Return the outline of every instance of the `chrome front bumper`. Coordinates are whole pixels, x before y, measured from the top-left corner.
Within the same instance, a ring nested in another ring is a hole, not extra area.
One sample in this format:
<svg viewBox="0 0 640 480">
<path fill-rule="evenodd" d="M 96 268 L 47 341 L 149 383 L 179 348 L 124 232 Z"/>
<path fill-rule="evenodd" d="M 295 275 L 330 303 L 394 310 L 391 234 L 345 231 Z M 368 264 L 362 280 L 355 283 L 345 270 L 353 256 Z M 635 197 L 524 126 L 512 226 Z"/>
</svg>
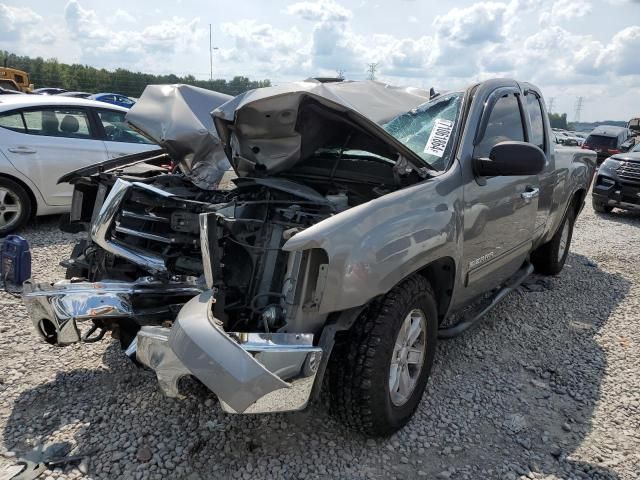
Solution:
<svg viewBox="0 0 640 480">
<path fill-rule="evenodd" d="M 160 386 L 168 396 L 179 397 L 178 380 L 185 375 L 194 375 L 218 396 L 223 410 L 229 413 L 258 413 L 290 411 L 303 409 L 307 404 L 322 355 L 322 349 L 313 345 L 313 334 L 277 333 L 264 334 L 252 333 L 227 333 L 212 315 L 211 305 L 212 301 L 211 292 L 204 292 L 187 303 L 179 313 L 172 328 L 143 327 L 137 336 L 137 357 L 140 362 L 155 370 Z"/>
<path fill-rule="evenodd" d="M 81 336 L 78 324 L 89 320 L 135 318 L 144 312 L 136 311 L 134 300 L 136 296 L 153 295 L 161 295 L 168 300 L 176 296 L 189 297 L 199 294 L 203 289 L 193 282 L 161 282 L 142 278 L 135 282 L 127 282 L 107 281 L 94 283 L 62 281 L 54 283 L 35 283 L 28 281 L 24 283 L 23 300 L 36 331 L 46 341 L 53 344 L 66 345 L 81 341 Z"/>
</svg>

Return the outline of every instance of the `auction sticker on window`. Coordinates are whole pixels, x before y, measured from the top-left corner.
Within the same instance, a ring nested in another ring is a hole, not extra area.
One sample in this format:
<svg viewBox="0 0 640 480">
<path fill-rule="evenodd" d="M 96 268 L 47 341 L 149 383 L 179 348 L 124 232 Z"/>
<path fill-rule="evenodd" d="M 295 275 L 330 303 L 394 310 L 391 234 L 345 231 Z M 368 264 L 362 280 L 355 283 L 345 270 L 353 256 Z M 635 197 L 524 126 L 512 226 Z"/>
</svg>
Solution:
<svg viewBox="0 0 640 480">
<path fill-rule="evenodd" d="M 424 153 L 430 154 L 438 157 L 442 157 L 444 153 L 453 129 L 454 123 L 455 122 L 443 119 L 436 119 L 434 125 L 424 149 Z"/>
</svg>

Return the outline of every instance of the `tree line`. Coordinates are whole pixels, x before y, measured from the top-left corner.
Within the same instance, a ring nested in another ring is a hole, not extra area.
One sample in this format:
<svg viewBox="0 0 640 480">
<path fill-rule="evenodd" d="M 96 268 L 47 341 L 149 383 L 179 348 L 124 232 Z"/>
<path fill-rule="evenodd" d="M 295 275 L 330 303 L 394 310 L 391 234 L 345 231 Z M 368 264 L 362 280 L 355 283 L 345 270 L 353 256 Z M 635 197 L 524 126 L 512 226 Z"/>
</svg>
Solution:
<svg viewBox="0 0 640 480">
<path fill-rule="evenodd" d="M 183 83 L 236 96 L 243 92 L 256 88 L 270 86 L 270 80 L 252 80 L 243 76 L 236 76 L 231 80 L 220 79 L 208 80 L 198 80 L 193 75 L 179 76 L 173 74 L 165 75 L 157 75 L 132 71 L 120 68 L 112 71 L 79 64 L 67 64 L 59 62 L 55 58 L 47 59 L 40 57 L 33 58 L 26 56 L 19 56 L 6 51 L 0 51 L 0 58 L 6 66 L 19 69 L 28 73 L 35 88 L 48 87 L 63 88 L 70 91 L 80 91 L 92 93 L 107 92 L 117 93 L 138 98 L 146 86 L 150 84 L 164 84 Z"/>
</svg>

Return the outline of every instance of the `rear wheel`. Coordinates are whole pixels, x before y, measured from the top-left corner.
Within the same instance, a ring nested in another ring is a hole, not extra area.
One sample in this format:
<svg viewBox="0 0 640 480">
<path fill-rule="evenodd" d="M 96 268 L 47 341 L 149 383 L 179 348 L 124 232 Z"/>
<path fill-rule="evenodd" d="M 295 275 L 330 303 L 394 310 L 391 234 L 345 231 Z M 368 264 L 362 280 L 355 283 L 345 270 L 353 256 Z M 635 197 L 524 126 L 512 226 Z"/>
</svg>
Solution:
<svg viewBox="0 0 640 480">
<path fill-rule="evenodd" d="M 437 310 L 433 292 L 429 284 L 423 277 L 416 275 L 391 290 L 380 303 L 364 314 L 346 335 L 338 340 L 330 361 L 329 372 L 329 394 L 332 412 L 344 423 L 369 435 L 376 436 L 389 435 L 404 426 L 414 413 L 423 395 L 432 365 L 437 341 Z"/>
<path fill-rule="evenodd" d="M 610 213 L 613 209 L 613 207 L 605 204 L 601 202 L 594 199 L 592 199 L 592 204 L 594 211 L 598 212 L 599 213 Z"/>
<path fill-rule="evenodd" d="M 27 222 L 31 215 L 32 207 L 30 197 L 22 186 L 12 180 L 5 178 L 0 178 L 0 236 L 3 236 L 21 227 Z"/>
<path fill-rule="evenodd" d="M 556 275 L 562 270 L 569 252 L 575 218 L 575 212 L 572 204 L 570 205 L 563 221 L 559 228 L 550 241 L 538 248 L 531 256 L 531 261 L 535 268 L 536 272 L 545 275 Z"/>
</svg>

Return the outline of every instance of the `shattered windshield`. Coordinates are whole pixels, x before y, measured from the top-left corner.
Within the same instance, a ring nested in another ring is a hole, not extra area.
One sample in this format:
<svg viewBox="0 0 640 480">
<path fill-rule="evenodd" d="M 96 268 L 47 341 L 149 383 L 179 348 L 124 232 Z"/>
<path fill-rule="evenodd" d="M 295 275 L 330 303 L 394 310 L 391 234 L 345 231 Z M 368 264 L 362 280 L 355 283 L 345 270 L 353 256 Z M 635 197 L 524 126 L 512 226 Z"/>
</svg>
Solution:
<svg viewBox="0 0 640 480">
<path fill-rule="evenodd" d="M 453 143 L 451 138 L 457 124 L 463 95 L 460 91 L 440 96 L 422 105 L 411 111 L 398 116 L 382 126 L 386 131 L 416 153 L 432 167 L 437 170 L 444 170 L 448 165 Z"/>
</svg>

